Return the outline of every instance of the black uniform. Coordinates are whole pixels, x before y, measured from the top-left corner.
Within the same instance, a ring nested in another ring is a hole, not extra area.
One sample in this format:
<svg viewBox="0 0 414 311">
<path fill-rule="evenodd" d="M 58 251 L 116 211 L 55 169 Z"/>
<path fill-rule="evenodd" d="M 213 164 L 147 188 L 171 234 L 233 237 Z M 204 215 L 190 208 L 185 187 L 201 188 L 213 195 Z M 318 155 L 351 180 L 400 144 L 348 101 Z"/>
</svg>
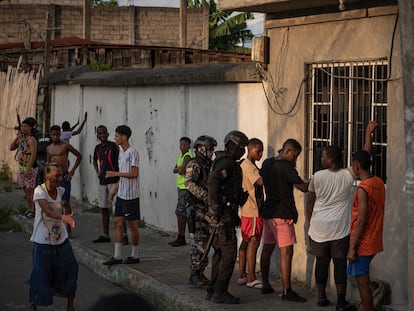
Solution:
<svg viewBox="0 0 414 311">
<path fill-rule="evenodd" d="M 212 171 L 208 182 L 209 206 L 209 215 L 217 219 L 218 226 L 213 241 L 214 254 L 212 258 L 212 267 L 211 282 L 208 289 L 210 296 L 214 293 L 213 299 L 217 296 L 228 295 L 227 291 L 234 268 L 237 254 L 237 243 L 235 227 L 239 225 L 240 221 L 237 212 L 240 204 L 243 191 L 242 188 L 242 171 L 239 165 L 229 153 L 225 152 L 217 152 L 212 167 Z"/>
</svg>

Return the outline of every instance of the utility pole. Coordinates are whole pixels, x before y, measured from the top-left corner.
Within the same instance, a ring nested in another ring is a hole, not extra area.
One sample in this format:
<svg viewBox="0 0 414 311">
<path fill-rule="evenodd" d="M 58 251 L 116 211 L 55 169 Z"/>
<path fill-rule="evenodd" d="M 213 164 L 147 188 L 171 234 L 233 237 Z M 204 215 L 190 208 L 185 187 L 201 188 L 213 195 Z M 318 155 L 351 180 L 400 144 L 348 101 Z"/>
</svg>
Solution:
<svg viewBox="0 0 414 311">
<path fill-rule="evenodd" d="M 49 73 L 50 71 L 50 66 L 51 38 L 52 25 L 51 24 L 51 16 L 49 12 L 47 12 L 46 15 L 46 31 L 45 50 L 45 75 Z"/>
<path fill-rule="evenodd" d="M 91 1 L 89 0 L 84 0 L 83 11 L 83 38 L 86 40 L 90 40 L 91 38 L 90 30 L 91 26 Z"/>
<path fill-rule="evenodd" d="M 180 0 L 180 47 L 185 48 L 187 47 L 187 1 L 185 0 Z"/>
<path fill-rule="evenodd" d="M 203 4 L 203 33 L 202 48 L 205 49 L 209 49 L 209 22 L 210 6 L 209 4 L 205 4 L 204 6 Z"/>
</svg>

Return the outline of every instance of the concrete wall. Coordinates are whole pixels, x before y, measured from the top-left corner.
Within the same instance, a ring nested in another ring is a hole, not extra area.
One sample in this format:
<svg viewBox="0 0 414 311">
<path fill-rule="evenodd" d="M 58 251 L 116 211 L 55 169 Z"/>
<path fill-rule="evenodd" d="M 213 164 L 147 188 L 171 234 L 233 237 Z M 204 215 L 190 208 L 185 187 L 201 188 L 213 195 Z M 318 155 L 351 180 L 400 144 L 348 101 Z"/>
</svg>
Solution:
<svg viewBox="0 0 414 311">
<path fill-rule="evenodd" d="M 175 175 L 172 171 L 179 154 L 179 138 L 185 135 L 195 139 L 204 133 L 215 137 L 219 145 L 217 150 L 222 149 L 224 136 L 232 129 L 242 130 L 250 137 L 259 137 L 267 146 L 267 110 L 262 89 L 260 84 L 228 84 L 224 85 L 214 85 L 116 88 L 112 87 L 84 87 L 77 85 L 59 85 L 54 88 L 52 99 L 52 117 L 51 124 L 60 124 L 67 119 L 72 124 L 88 110 L 88 120 L 83 131 L 71 139 L 71 144 L 83 153 L 83 159 L 79 168 L 74 177 L 72 188 L 72 196 L 85 199 L 92 203 L 97 197 L 97 181 L 92 163 L 93 151 L 98 141 L 95 135 L 95 128 L 102 123 L 107 126 L 112 140 L 116 126 L 127 123 L 132 129 L 131 145 L 136 147 L 140 155 L 141 216 L 148 223 L 169 231 L 176 231 L 176 218 L 174 214 L 177 196 L 176 192 Z"/>
<path fill-rule="evenodd" d="M 48 4 L 63 5 L 82 6 L 83 6 L 84 2 L 84 0 L 36 0 L 36 4 L 41 5 L 50 5 Z M 33 0 L 8 0 L 10 4 L 33 4 Z"/>
<path fill-rule="evenodd" d="M 131 44 L 179 47 L 179 8 L 133 7 L 103 7 L 99 6 L 91 8 L 91 40 L 100 42 L 118 44 Z M 52 38 L 76 36 L 83 37 L 83 6 L 69 5 L 50 5 L 40 4 L 36 5 L 22 4 L 8 4 L 0 6 L 0 43 L 4 43 L 28 41 L 44 41 L 46 37 L 46 12 L 50 12 L 55 29 L 52 33 Z M 203 14 L 203 8 L 196 8 L 187 10 L 188 19 L 187 34 L 187 48 L 203 48 L 208 40 L 208 33 L 203 33 L 204 25 L 208 25 L 208 15 Z"/>
<path fill-rule="evenodd" d="M 407 165 L 406 172 L 406 200 L 408 231 L 408 239 L 407 243 L 408 253 L 408 262 L 412 262 L 414 258 L 414 195 L 414 143 L 414 129 L 413 125 L 414 117 L 414 81 L 413 77 L 414 69 L 414 13 L 412 0 L 400 0 L 399 4 L 401 23 L 401 54 L 403 71 L 405 124 L 406 150 L 406 161 Z M 408 265 L 408 294 L 409 300 L 407 309 L 411 311 L 414 310 L 414 269 L 413 265 Z"/>
<path fill-rule="evenodd" d="M 341 13 L 268 21 L 265 26 L 267 34 L 270 38 L 270 58 L 269 71 L 272 75 L 275 88 L 286 88 L 283 99 L 279 100 L 285 111 L 294 103 L 306 70 L 304 65 L 319 62 L 371 60 L 389 58 L 393 31 L 396 20 L 396 7 L 364 10 L 348 11 Z M 393 304 L 405 304 L 407 300 L 407 214 L 404 198 L 404 187 L 405 159 L 401 155 L 405 154 L 402 89 L 400 55 L 399 29 L 397 29 L 394 45 L 392 64 L 392 81 L 388 81 L 387 162 L 387 192 L 384 233 L 384 252 L 376 256 L 371 266 L 371 277 L 383 280 L 391 284 Z M 305 93 L 303 89 L 299 99 L 297 114 L 292 117 L 280 116 L 269 111 L 268 130 L 270 148 L 277 150 L 288 137 L 296 138 L 304 144 L 306 137 L 305 125 L 306 109 Z M 307 273 L 312 273 L 307 266 L 303 227 L 304 217 L 304 196 L 297 192 L 296 199 L 300 215 L 299 221 L 296 226 L 299 242 L 295 247 L 295 253 L 293 263 L 293 278 L 305 282 Z M 298 164 L 299 173 L 304 176 L 305 157 L 301 154 Z M 359 298 L 352 286 L 354 298 Z"/>
</svg>

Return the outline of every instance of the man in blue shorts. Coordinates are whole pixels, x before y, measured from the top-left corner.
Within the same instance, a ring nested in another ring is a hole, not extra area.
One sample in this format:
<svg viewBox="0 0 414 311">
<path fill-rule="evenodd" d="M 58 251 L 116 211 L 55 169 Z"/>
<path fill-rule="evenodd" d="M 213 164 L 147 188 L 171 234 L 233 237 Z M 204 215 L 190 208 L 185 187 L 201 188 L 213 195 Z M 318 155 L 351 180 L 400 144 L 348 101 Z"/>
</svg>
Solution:
<svg viewBox="0 0 414 311">
<path fill-rule="evenodd" d="M 370 263 L 375 255 L 383 250 L 383 243 L 382 238 L 384 214 L 385 194 L 385 189 L 383 180 L 370 172 L 371 161 L 368 151 L 359 151 L 353 156 L 352 163 L 352 168 L 355 175 L 359 177 L 361 181 L 354 195 L 352 213 L 350 244 L 347 257 L 349 261 L 348 270 L 348 275 L 356 277 L 357 282 L 362 304 L 365 311 L 373 311 L 374 309 L 372 294 L 370 288 L 369 269 Z"/>
</svg>

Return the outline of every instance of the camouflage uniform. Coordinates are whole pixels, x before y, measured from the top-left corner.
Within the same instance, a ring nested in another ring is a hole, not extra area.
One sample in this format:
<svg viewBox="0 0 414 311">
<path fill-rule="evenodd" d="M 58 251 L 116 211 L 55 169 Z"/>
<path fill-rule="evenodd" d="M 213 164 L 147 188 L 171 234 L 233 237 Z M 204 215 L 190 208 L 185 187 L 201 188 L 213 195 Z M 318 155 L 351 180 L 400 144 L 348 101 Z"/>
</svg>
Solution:
<svg viewBox="0 0 414 311">
<path fill-rule="evenodd" d="M 192 275 L 193 274 L 198 272 L 200 277 L 204 277 L 203 272 L 208 264 L 208 260 L 207 258 L 201 262 L 201 258 L 206 246 L 209 234 L 208 224 L 204 218 L 208 209 L 207 199 L 208 201 L 207 183 L 208 175 L 210 170 L 211 162 L 212 161 L 196 154 L 196 158 L 192 159 L 187 165 L 185 177 L 185 183 L 186 187 L 191 194 L 191 198 L 190 198 L 187 218 L 189 221 L 189 232 L 194 234 L 191 247 L 191 262 L 190 267 Z"/>
</svg>

